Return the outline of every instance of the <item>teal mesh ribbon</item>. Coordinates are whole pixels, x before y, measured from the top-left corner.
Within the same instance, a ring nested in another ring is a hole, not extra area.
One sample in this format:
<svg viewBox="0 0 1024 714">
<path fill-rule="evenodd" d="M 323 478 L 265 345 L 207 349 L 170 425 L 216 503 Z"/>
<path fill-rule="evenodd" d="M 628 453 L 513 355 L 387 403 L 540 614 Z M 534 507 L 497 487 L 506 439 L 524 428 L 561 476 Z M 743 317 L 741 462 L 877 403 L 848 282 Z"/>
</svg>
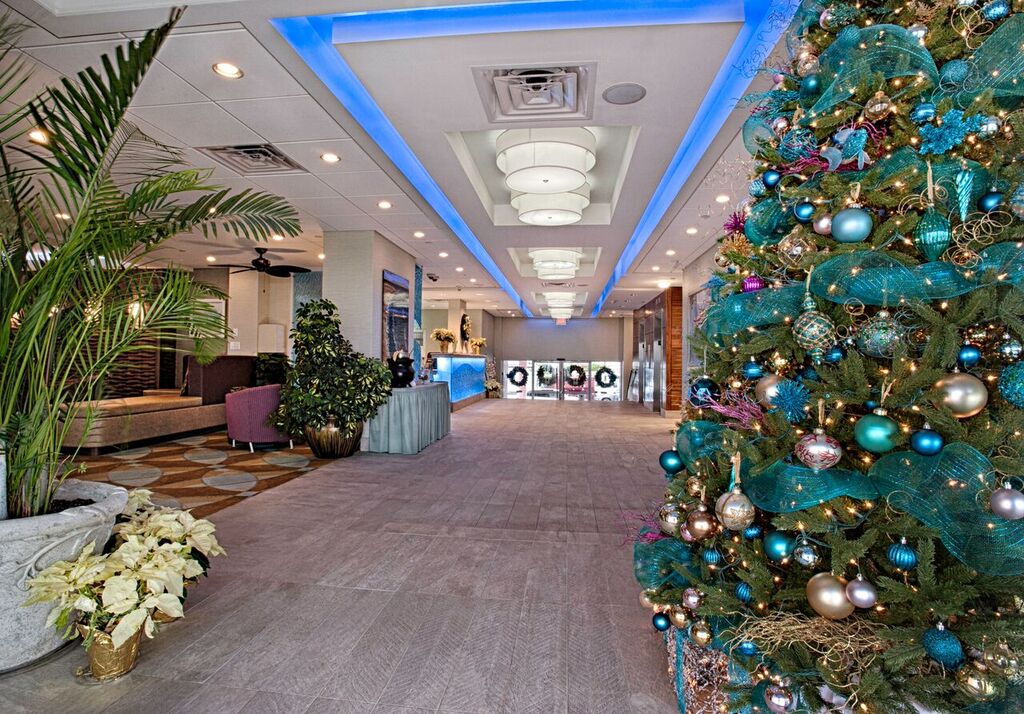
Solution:
<svg viewBox="0 0 1024 714">
<path fill-rule="evenodd" d="M 697 420 L 683 423 L 677 431 L 676 436 L 676 449 L 685 465 L 689 467 L 695 464 L 700 458 L 713 456 L 724 448 L 725 442 L 724 433 L 728 430 L 723 425 L 708 421 Z"/>
<path fill-rule="evenodd" d="M 795 224 L 792 215 L 777 198 L 770 197 L 764 199 L 753 205 L 744 222 L 744 233 L 748 240 L 756 246 L 778 243 Z"/>
<path fill-rule="evenodd" d="M 991 485 L 993 469 L 991 462 L 977 450 L 963 443 L 952 443 L 936 456 L 922 456 L 912 452 L 890 453 L 879 459 L 869 471 L 869 475 L 881 493 L 893 507 L 911 515 L 927 526 L 936 530 L 948 551 L 966 565 L 984 574 L 1011 576 L 1024 575 L 1024 521 L 1009 521 L 998 518 L 986 509 L 987 501 L 980 492 Z"/>
<path fill-rule="evenodd" d="M 704 327 L 705 333 L 710 337 L 734 334 L 749 327 L 757 327 L 781 324 L 788 318 L 793 319 L 800 314 L 803 295 L 803 285 L 796 284 L 778 289 L 766 289 L 751 293 L 734 294 L 712 305 L 707 312 Z"/>
<path fill-rule="evenodd" d="M 819 56 L 820 74 L 824 89 L 810 111 L 812 117 L 828 111 L 853 96 L 859 84 L 879 73 L 887 79 L 921 75 L 934 84 L 938 81 L 938 70 L 928 50 L 904 27 L 884 24 L 858 28 L 852 25 L 841 29 L 836 40 Z"/>
<path fill-rule="evenodd" d="M 691 562 L 690 549 L 686 543 L 676 538 L 663 538 L 655 541 L 645 542 L 639 539 L 634 545 L 633 559 L 634 565 L 634 576 L 642 588 L 655 589 L 667 584 L 673 587 L 687 587 L 687 579 L 672 568 L 672 563 L 689 566 Z"/>
<path fill-rule="evenodd" d="M 742 490 L 757 508 L 774 513 L 787 513 L 806 509 L 826 502 L 834 498 L 845 496 L 865 500 L 878 498 L 878 491 L 868 478 L 859 472 L 840 468 L 832 468 L 816 472 L 809 468 L 779 460 L 764 470 L 743 477 Z"/>
<path fill-rule="evenodd" d="M 958 106 L 968 110 L 975 98 L 986 91 L 991 90 L 995 99 L 1024 98 L 1024 84 L 1019 81 L 1024 72 L 1024 54 L 1021 50 L 1021 39 L 1024 35 L 1024 13 L 1015 13 L 1003 22 L 999 26 L 973 54 L 966 80 L 954 87 L 942 87 L 936 92 L 935 97 L 950 96 Z"/>
</svg>

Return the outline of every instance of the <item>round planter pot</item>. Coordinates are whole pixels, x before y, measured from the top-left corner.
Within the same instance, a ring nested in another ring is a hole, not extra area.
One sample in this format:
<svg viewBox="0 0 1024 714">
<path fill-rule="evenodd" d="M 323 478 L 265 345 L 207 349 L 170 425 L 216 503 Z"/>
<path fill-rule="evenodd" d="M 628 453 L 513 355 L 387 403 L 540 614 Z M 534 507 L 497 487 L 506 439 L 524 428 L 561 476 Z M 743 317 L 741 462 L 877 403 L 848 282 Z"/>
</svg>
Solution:
<svg viewBox="0 0 1024 714">
<path fill-rule="evenodd" d="M 304 436 L 314 455 L 318 458 L 339 458 L 348 457 L 358 451 L 363 431 L 363 423 L 359 424 L 354 434 L 350 437 L 344 437 L 342 431 L 331 421 L 328 425 L 320 429 L 304 428 Z"/>
<path fill-rule="evenodd" d="M 144 628 L 141 628 L 119 648 L 114 647 L 111 637 L 103 632 L 92 632 L 92 641 L 88 648 L 88 657 L 91 676 L 100 681 L 109 681 L 120 677 L 133 670 L 137 663 L 139 647 Z M 84 639 L 90 635 L 90 630 L 79 624 L 77 628 L 80 636 Z"/>
<path fill-rule="evenodd" d="M 25 607 L 21 606 L 28 596 L 27 581 L 54 562 L 75 559 L 87 543 L 94 542 L 97 553 L 101 550 L 110 536 L 116 518 L 126 506 L 128 494 L 126 489 L 108 484 L 67 479 L 58 489 L 56 497 L 65 500 L 81 499 L 95 501 L 91 504 L 72 508 L 59 513 L 0 521 L 0 672 L 26 665 L 59 648 L 63 643 L 53 627 L 47 627 L 45 621 L 53 605 L 46 603 Z"/>
</svg>

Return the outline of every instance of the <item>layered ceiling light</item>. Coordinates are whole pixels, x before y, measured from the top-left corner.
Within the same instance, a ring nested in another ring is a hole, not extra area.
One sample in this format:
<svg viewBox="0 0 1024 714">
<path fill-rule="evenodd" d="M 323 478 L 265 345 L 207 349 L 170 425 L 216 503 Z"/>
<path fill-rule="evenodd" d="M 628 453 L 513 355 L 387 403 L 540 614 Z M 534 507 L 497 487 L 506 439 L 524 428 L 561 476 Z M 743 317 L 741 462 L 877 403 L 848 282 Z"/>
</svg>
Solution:
<svg viewBox="0 0 1024 714">
<path fill-rule="evenodd" d="M 549 315 L 554 319 L 559 320 L 565 320 L 570 319 L 573 315 L 574 310 L 571 308 L 548 308 Z"/>
<path fill-rule="evenodd" d="M 561 226 L 574 224 L 582 219 L 584 209 L 590 205 L 590 185 L 586 184 L 572 191 L 550 194 L 513 192 L 510 204 L 517 211 L 518 219 L 524 223 L 540 226 Z"/>
<path fill-rule="evenodd" d="M 547 280 L 562 280 L 574 278 L 583 255 L 582 251 L 578 249 L 556 248 L 545 248 L 543 249 L 533 249 L 528 252 L 538 279 Z"/>
<path fill-rule="evenodd" d="M 543 292 L 543 299 L 547 306 L 549 315 L 554 319 L 559 320 L 565 320 L 570 319 L 573 315 L 575 310 L 576 294 L 572 292 Z"/>
</svg>

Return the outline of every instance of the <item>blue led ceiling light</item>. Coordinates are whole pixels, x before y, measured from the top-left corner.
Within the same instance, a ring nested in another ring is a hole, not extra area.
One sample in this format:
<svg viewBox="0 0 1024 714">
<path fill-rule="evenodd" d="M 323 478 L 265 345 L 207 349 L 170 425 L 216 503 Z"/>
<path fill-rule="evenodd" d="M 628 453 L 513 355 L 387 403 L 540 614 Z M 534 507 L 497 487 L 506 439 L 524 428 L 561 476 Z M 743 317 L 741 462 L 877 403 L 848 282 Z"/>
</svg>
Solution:
<svg viewBox="0 0 1024 714">
<path fill-rule="evenodd" d="M 620 258 L 593 311 L 596 316 L 618 280 L 624 275 L 753 77 L 753 69 L 759 66 L 796 10 L 796 0 L 550 0 L 410 8 L 272 19 L 272 24 L 426 200 L 472 254 L 529 318 L 532 313 L 473 232 L 335 48 L 334 44 L 474 34 L 674 24 L 743 22 L 740 32 Z"/>
</svg>

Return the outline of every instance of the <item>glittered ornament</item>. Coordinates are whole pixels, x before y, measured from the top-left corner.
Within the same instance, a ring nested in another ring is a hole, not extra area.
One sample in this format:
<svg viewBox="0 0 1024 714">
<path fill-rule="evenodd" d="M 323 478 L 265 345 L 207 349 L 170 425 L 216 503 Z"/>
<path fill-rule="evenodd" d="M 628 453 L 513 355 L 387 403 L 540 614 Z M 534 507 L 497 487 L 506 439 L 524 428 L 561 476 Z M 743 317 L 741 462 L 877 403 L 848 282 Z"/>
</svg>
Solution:
<svg viewBox="0 0 1024 714">
<path fill-rule="evenodd" d="M 766 286 L 764 279 L 756 275 L 751 275 L 743 278 L 741 285 L 741 289 L 743 293 L 749 293 L 758 291 L 764 289 Z"/>
<path fill-rule="evenodd" d="M 1005 682 L 997 674 L 993 672 L 982 662 L 975 661 L 959 670 L 956 675 L 956 679 L 959 689 L 974 700 L 980 702 L 987 702 L 1002 699 L 1005 694 Z"/>
<path fill-rule="evenodd" d="M 841 361 L 845 355 L 845 351 L 841 345 L 836 344 L 827 349 L 822 359 L 828 364 L 835 364 Z"/>
<path fill-rule="evenodd" d="M 742 581 L 736 584 L 734 591 L 736 598 L 741 602 L 745 604 L 750 603 L 753 599 L 753 591 L 751 585 Z"/>
<path fill-rule="evenodd" d="M 802 436 L 797 442 L 794 452 L 799 460 L 807 467 L 816 472 L 830 468 L 840 461 L 842 454 L 842 448 L 839 442 L 832 437 L 825 434 L 823 429 L 817 427 L 813 433 Z"/>
<path fill-rule="evenodd" d="M 961 368 L 968 369 L 978 364 L 981 359 L 981 352 L 977 346 L 970 344 L 966 344 L 960 347 L 958 354 L 958 364 Z"/>
<path fill-rule="evenodd" d="M 941 404 L 950 410 L 955 417 L 959 419 L 968 418 L 981 412 L 988 403 L 988 391 L 983 381 L 972 375 L 967 373 L 954 372 L 941 378 L 934 384 L 934 388 L 941 394 Z"/>
<path fill-rule="evenodd" d="M 926 36 L 928 30 L 927 25 L 920 23 L 916 23 L 907 27 L 907 31 L 920 42 L 923 41 Z"/>
<path fill-rule="evenodd" d="M 767 192 L 767 187 L 762 179 L 759 178 L 752 180 L 748 187 L 748 193 L 755 198 L 764 196 Z"/>
<path fill-rule="evenodd" d="M 918 557 L 916 551 L 907 542 L 906 538 L 901 538 L 900 543 L 895 543 L 890 545 L 886 552 L 886 557 L 890 564 L 895 568 L 902 571 L 908 571 L 914 569 L 918 562 Z"/>
<path fill-rule="evenodd" d="M 710 625 L 705 621 L 701 620 L 693 623 L 690 627 L 689 634 L 691 640 L 700 647 L 705 647 L 711 643 L 714 637 L 714 633 Z"/>
<path fill-rule="evenodd" d="M 760 537 L 763 531 L 763 529 L 758 525 L 752 525 L 747 527 L 743 531 L 743 537 L 748 540 L 753 540 Z"/>
<path fill-rule="evenodd" d="M 1008 483 L 993 491 L 989 499 L 989 505 L 995 515 L 1006 520 L 1019 520 L 1024 518 L 1024 493 L 1011 487 Z"/>
<path fill-rule="evenodd" d="M 894 105 L 890 97 L 882 91 L 877 91 L 868 101 L 865 105 L 864 110 L 864 116 L 867 120 L 875 122 L 883 119 L 893 112 Z"/>
<path fill-rule="evenodd" d="M 759 379 L 755 386 L 755 395 L 758 401 L 764 406 L 768 408 L 772 406 L 772 400 L 777 393 L 779 384 L 781 383 L 783 378 L 776 374 L 770 373 Z"/>
<path fill-rule="evenodd" d="M 1003 340 L 997 349 L 1000 360 L 1006 363 L 1010 363 L 1015 362 L 1021 358 L 1022 352 L 1024 352 L 1024 345 L 1018 340 L 1009 335 L 1005 335 Z"/>
<path fill-rule="evenodd" d="M 734 647 L 733 652 L 742 656 L 749 657 L 756 655 L 759 650 L 755 642 L 747 640 L 740 642 Z"/>
<path fill-rule="evenodd" d="M 814 299 L 810 292 L 806 292 L 802 305 L 803 312 L 799 315 L 793 324 L 793 332 L 795 340 L 800 347 L 806 351 L 814 363 L 820 363 L 823 357 L 825 349 L 831 346 L 835 341 L 836 335 L 835 324 L 827 315 L 818 310 Z"/>
<path fill-rule="evenodd" d="M 709 566 L 717 566 L 722 562 L 723 558 L 722 554 L 717 549 L 711 548 L 713 549 L 708 549 L 703 552 L 702 557 L 703 561 Z"/>
<path fill-rule="evenodd" d="M 665 613 L 658 612 L 653 615 L 652 620 L 652 624 L 655 629 L 662 632 L 668 630 L 671 625 L 671 621 Z"/>
<path fill-rule="evenodd" d="M 772 411 L 777 411 L 782 413 L 790 423 L 798 423 L 806 417 L 806 408 L 810 395 L 808 388 L 801 383 L 794 380 L 785 379 L 781 381 L 771 401 Z"/>
<path fill-rule="evenodd" d="M 684 607 L 691 611 L 697 610 L 703 602 L 704 595 L 696 588 L 691 587 L 684 590 L 681 601 Z"/>
<path fill-rule="evenodd" d="M 704 488 L 702 480 L 696 476 L 689 476 L 685 482 L 684 487 L 687 494 L 692 497 L 698 497 Z"/>
<path fill-rule="evenodd" d="M 815 218 L 811 225 L 814 232 L 820 235 L 831 235 L 833 218 L 831 214 L 822 214 Z"/>
<path fill-rule="evenodd" d="M 702 508 L 690 513 L 686 521 L 686 529 L 696 540 L 702 540 L 712 535 L 717 527 L 717 523 L 714 517 Z"/>
<path fill-rule="evenodd" d="M 947 62 L 943 65 L 940 71 L 940 84 L 946 87 L 957 87 L 965 82 L 968 77 L 971 68 L 965 60 L 955 59 Z"/>
<path fill-rule="evenodd" d="M 772 169 L 767 169 L 761 176 L 762 181 L 767 188 L 773 188 L 777 186 L 782 179 L 782 175 L 779 171 Z"/>
<path fill-rule="evenodd" d="M 853 613 L 855 609 L 853 605 L 846 596 L 846 581 L 831 574 L 823 572 L 810 577 L 806 587 L 806 594 L 808 602 L 813 610 L 826 619 L 835 620 L 841 620 Z"/>
<path fill-rule="evenodd" d="M 865 609 L 873 607 L 878 602 L 878 596 L 876 588 L 868 581 L 862 575 L 858 574 L 856 578 L 848 582 L 845 590 L 847 598 L 855 607 Z"/>
<path fill-rule="evenodd" d="M 750 380 L 758 379 L 764 375 L 764 370 L 763 366 L 752 358 L 751 361 L 744 363 L 741 369 L 741 372 L 744 378 Z"/>
<path fill-rule="evenodd" d="M 661 453 L 659 457 L 659 464 L 667 476 L 671 476 L 677 474 L 684 468 L 684 464 L 680 455 L 674 448 Z"/>
<path fill-rule="evenodd" d="M 779 531 L 774 531 L 765 535 L 763 542 L 765 555 L 771 560 L 775 562 L 780 562 L 790 557 L 795 546 L 795 539 L 789 534 Z"/>
<path fill-rule="evenodd" d="M 899 429 L 897 423 L 887 416 L 886 410 L 879 408 L 870 413 L 859 418 L 854 427 L 854 439 L 861 448 L 875 454 L 881 454 L 889 451 L 895 447 Z"/>
<path fill-rule="evenodd" d="M 854 243 L 863 241 L 869 237 L 873 229 L 873 218 L 871 213 L 859 206 L 855 205 L 842 210 L 833 216 L 831 227 L 831 236 L 840 243 Z"/>
<path fill-rule="evenodd" d="M 1016 187 L 1010 198 L 1009 205 L 1010 209 L 1017 218 L 1024 220 L 1024 182 Z"/>
<path fill-rule="evenodd" d="M 809 223 L 813 217 L 815 210 L 814 204 L 809 201 L 801 201 L 793 205 L 792 209 L 793 217 L 800 223 Z"/>
<path fill-rule="evenodd" d="M 679 536 L 680 528 L 684 521 L 684 514 L 679 511 L 678 506 L 674 503 L 666 503 L 659 508 L 657 516 L 659 527 L 664 534 L 668 536 Z"/>
<path fill-rule="evenodd" d="M 692 405 L 696 407 L 705 407 L 712 401 L 718 401 L 721 396 L 721 391 L 718 385 L 708 376 L 704 375 L 693 382 L 690 389 L 690 396 L 689 400 Z"/>
<path fill-rule="evenodd" d="M 981 13 L 985 20 L 996 21 L 1007 17 L 1010 11 L 1010 3 L 1006 0 L 991 0 L 981 7 Z"/>
<path fill-rule="evenodd" d="M 1008 402 L 1016 407 L 1024 409 L 1024 362 L 1017 362 L 1003 368 L 998 379 L 998 386 L 1001 396 Z"/>
<path fill-rule="evenodd" d="M 780 684 L 768 684 L 764 691 L 764 702 L 769 711 L 775 714 L 786 714 L 795 710 L 798 704 L 797 699 L 793 692 L 788 688 Z"/>
<path fill-rule="evenodd" d="M 691 621 L 690 618 L 690 614 L 682 606 L 674 605 L 668 610 L 667 614 L 670 621 L 673 626 L 679 629 L 684 629 L 688 627 Z"/>
<path fill-rule="evenodd" d="M 931 102 L 921 102 L 912 109 L 909 116 L 912 122 L 919 125 L 932 121 L 936 116 L 936 105 Z"/>
<path fill-rule="evenodd" d="M 955 670 L 962 666 L 965 660 L 965 655 L 961 644 L 958 638 L 946 629 L 941 622 L 924 632 L 921 638 L 921 644 L 928 656 L 947 670 Z"/>
<path fill-rule="evenodd" d="M 915 245 L 925 258 L 930 261 L 937 261 L 948 248 L 951 238 L 951 228 L 948 218 L 939 212 L 933 207 L 928 207 L 915 227 L 913 236 Z"/>
<path fill-rule="evenodd" d="M 716 501 L 715 512 L 718 519 L 727 529 L 734 531 L 741 531 L 753 522 L 755 515 L 755 509 L 749 498 L 743 494 L 738 485 L 723 494 Z"/>
<path fill-rule="evenodd" d="M 788 234 L 775 246 L 779 259 L 786 267 L 793 268 L 797 267 L 805 255 L 812 253 L 815 249 L 814 243 L 802 233 L 802 229 L 796 228 Z"/>
<path fill-rule="evenodd" d="M 1005 198 L 1004 194 L 998 190 L 992 189 L 981 196 L 977 202 L 977 208 L 982 211 L 988 213 L 993 211 L 1001 206 Z"/>
<path fill-rule="evenodd" d="M 901 340 L 902 330 L 888 311 L 883 309 L 877 312 L 874 316 L 858 327 L 856 337 L 856 345 L 861 352 L 869 356 L 879 358 L 890 358 L 894 355 Z"/>
<path fill-rule="evenodd" d="M 910 442 L 911 448 L 917 453 L 924 456 L 932 456 L 938 454 L 942 449 L 944 445 L 944 439 L 939 433 L 931 429 L 926 422 L 921 429 L 916 431 L 911 435 Z"/>
<path fill-rule="evenodd" d="M 795 544 L 791 557 L 794 562 L 806 568 L 813 568 L 817 566 L 821 559 L 821 557 L 816 547 L 809 541 L 805 539 L 801 539 Z"/>
<path fill-rule="evenodd" d="M 734 233 L 724 237 L 720 242 L 720 250 L 730 254 L 734 254 L 741 257 L 749 257 L 753 255 L 754 247 L 746 237 L 741 233 Z"/>
</svg>

